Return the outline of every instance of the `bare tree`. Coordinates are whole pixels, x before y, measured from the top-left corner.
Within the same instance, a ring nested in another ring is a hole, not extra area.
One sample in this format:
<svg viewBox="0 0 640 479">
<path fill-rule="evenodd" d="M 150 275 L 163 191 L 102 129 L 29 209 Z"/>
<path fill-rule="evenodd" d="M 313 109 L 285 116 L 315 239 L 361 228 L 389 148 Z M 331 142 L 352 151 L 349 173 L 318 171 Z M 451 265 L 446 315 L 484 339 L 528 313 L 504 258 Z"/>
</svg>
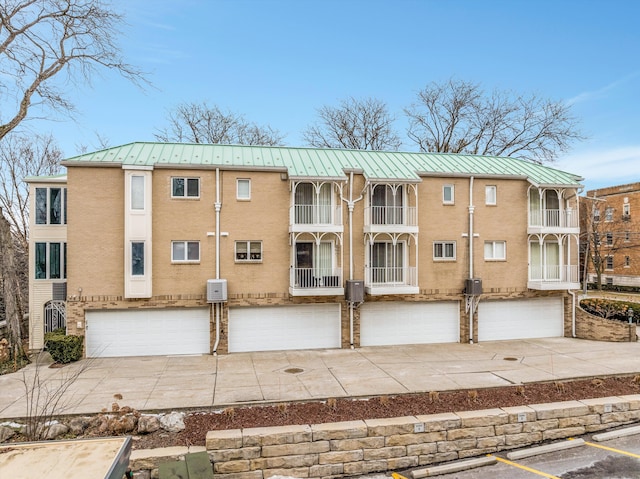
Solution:
<svg viewBox="0 0 640 479">
<path fill-rule="evenodd" d="M 282 144 L 283 137 L 280 132 L 268 126 L 260 126 L 248 121 L 241 115 L 231 112 L 222 111 L 217 105 L 210 106 L 205 102 L 200 103 L 182 103 L 168 113 L 168 126 L 158 130 L 154 135 L 158 141 L 184 143 L 237 144 L 274 146 Z"/>
<path fill-rule="evenodd" d="M 0 94 L 2 105 L 0 117 L 0 141 L 28 117 L 31 107 L 37 106 L 41 109 L 66 113 L 73 113 L 73 105 L 64 92 L 72 90 L 62 82 L 54 83 L 56 77 L 71 82 L 78 80 L 88 82 L 95 70 L 103 68 L 114 70 L 135 83 L 144 82 L 144 77 L 140 71 L 123 61 L 116 39 L 123 21 L 122 15 L 112 10 L 108 1 L 94 0 L 5 0 L 0 3 L 0 73 L 3 78 Z"/>
<path fill-rule="evenodd" d="M 24 357 L 22 327 L 21 328 L 22 309 L 20 303 L 20 288 L 15 258 L 14 242 L 11 231 L 10 225 L 4 216 L 2 208 L 0 206 L 0 252 L 0 285 L 2 285 L 2 293 L 4 301 L 4 306 L 9 335 L 9 342 L 13 359 Z"/>
<path fill-rule="evenodd" d="M 537 162 L 554 160 L 560 152 L 566 151 L 572 142 L 583 138 L 577 127 L 577 120 L 572 116 L 569 105 L 543 98 L 533 94 L 527 97 L 497 90 L 488 95 L 475 83 L 451 79 L 443 84 L 431 83 L 418 92 L 417 101 L 404 110 L 409 119 L 408 137 L 424 152 L 444 152 L 517 157 Z"/>
<path fill-rule="evenodd" d="M 25 177 L 34 176 L 52 175 L 59 173 L 62 154 L 52 136 L 35 135 L 31 137 L 20 136 L 15 134 L 9 134 L 0 143 L 0 204 L 22 249 L 26 251 L 28 247 L 28 233 L 29 191 L 28 186 L 24 181 Z"/>
<path fill-rule="evenodd" d="M 323 106 L 318 111 L 319 119 L 317 123 L 308 127 L 303 133 L 304 139 L 311 147 L 360 149 L 365 150 L 396 150 L 400 148 L 401 142 L 399 137 L 393 128 L 394 118 L 389 112 L 387 106 L 384 102 L 373 98 L 357 99 L 351 97 L 341 101 L 338 107 Z"/>
<path fill-rule="evenodd" d="M 585 197 L 585 207 L 581 216 L 581 248 L 584 252 L 583 261 L 585 288 L 587 283 L 593 282 L 598 290 L 602 289 L 604 276 L 608 274 L 612 276 L 619 275 L 622 270 L 626 274 L 632 274 L 630 266 L 625 264 L 626 258 L 639 244 L 639 235 L 634 227 L 621 216 L 615 214 L 614 208 L 607 205 L 606 201 L 598 198 Z"/>
</svg>

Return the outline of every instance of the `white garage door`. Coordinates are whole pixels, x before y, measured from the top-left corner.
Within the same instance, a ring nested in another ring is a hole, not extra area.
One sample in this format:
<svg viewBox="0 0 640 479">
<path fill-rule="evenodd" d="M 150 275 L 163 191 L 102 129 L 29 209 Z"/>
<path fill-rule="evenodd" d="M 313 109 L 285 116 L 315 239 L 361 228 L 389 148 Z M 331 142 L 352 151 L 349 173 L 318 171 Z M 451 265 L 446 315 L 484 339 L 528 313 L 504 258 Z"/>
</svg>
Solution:
<svg viewBox="0 0 640 479">
<path fill-rule="evenodd" d="M 85 316 L 86 324 L 86 335 L 87 357 L 111 357 L 157 355 L 202 354 L 210 353 L 209 308 L 186 308 L 179 309 L 133 310 L 87 311 Z"/>
<path fill-rule="evenodd" d="M 337 348 L 341 346 L 341 329 L 340 304 L 306 304 L 289 306 L 230 308 L 229 313 L 229 352 L 264 351 L 303 349 Z"/>
<path fill-rule="evenodd" d="M 360 308 L 360 345 L 365 346 L 415 344 L 459 342 L 460 335 L 459 328 L 459 303 L 454 301 L 446 302 L 385 302 L 365 303 Z"/>
<path fill-rule="evenodd" d="M 480 301 L 478 308 L 478 341 L 536 338 L 553 337 L 562 337 L 564 332 L 563 323 L 563 298 L 539 298 L 537 299 L 493 301 Z"/>
</svg>

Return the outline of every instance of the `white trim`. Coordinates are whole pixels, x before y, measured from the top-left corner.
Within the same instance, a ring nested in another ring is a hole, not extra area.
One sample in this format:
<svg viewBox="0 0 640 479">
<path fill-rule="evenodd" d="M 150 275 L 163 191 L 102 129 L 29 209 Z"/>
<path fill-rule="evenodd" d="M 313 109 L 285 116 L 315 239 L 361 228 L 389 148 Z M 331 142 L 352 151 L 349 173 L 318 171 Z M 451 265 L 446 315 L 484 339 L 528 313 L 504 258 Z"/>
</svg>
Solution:
<svg viewBox="0 0 640 479">
<path fill-rule="evenodd" d="M 444 205 L 451 205 L 455 204 L 455 185 L 451 184 L 444 184 L 442 187 L 442 201 Z M 446 200 L 445 193 L 446 189 L 450 188 L 451 194 L 451 198 L 450 200 Z"/>
<path fill-rule="evenodd" d="M 251 179 L 247 178 L 237 178 L 236 181 L 236 199 L 240 201 L 247 201 L 251 200 Z M 247 182 L 248 184 L 248 196 L 240 196 L 240 187 L 239 189 L 240 182 Z"/>
<path fill-rule="evenodd" d="M 171 240 L 171 262 L 174 264 L 199 263 L 201 259 L 201 254 L 200 241 L 196 240 Z M 188 249 L 189 243 L 194 243 L 198 245 L 198 259 L 188 259 Z M 174 244 L 181 243 L 184 245 L 184 259 L 176 259 L 174 256 Z"/>
<path fill-rule="evenodd" d="M 457 256 L 457 248 L 456 241 L 443 240 L 441 241 L 433 241 L 432 253 L 432 257 L 434 261 L 439 261 L 437 262 L 446 261 L 455 261 Z M 445 256 L 445 246 L 452 243 L 453 247 L 453 257 Z M 435 248 L 436 244 L 442 245 L 442 249 L 443 255 L 442 257 L 436 257 L 435 252 Z"/>
<path fill-rule="evenodd" d="M 489 240 L 484 242 L 484 261 L 506 261 L 507 257 L 507 254 L 506 250 L 507 244 L 505 240 Z M 503 244 L 504 257 L 496 257 L 496 244 L 501 243 Z M 492 244 L 492 256 L 488 258 L 486 247 L 488 244 Z"/>
<path fill-rule="evenodd" d="M 177 176 L 172 176 L 170 179 L 170 197 L 173 199 L 184 199 L 193 200 L 200 199 L 201 195 L 201 177 Z M 174 188 L 173 183 L 175 179 L 180 179 L 184 180 L 184 195 L 174 195 Z M 188 180 L 197 180 L 198 184 L 198 194 L 195 196 L 188 196 Z"/>
<path fill-rule="evenodd" d="M 496 206 L 497 204 L 497 186 L 495 185 L 486 185 L 485 188 L 485 205 L 492 206 Z M 490 191 L 494 192 L 491 194 L 489 194 L 489 190 Z"/>
</svg>

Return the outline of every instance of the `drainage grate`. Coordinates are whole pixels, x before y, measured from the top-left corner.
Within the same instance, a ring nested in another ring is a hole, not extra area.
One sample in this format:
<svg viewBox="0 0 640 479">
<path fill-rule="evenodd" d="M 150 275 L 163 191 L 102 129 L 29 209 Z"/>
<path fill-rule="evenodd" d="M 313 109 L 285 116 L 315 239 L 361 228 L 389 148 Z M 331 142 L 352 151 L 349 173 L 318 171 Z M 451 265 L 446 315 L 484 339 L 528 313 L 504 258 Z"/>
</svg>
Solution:
<svg viewBox="0 0 640 479">
<path fill-rule="evenodd" d="M 298 374 L 303 372 L 304 370 L 300 368 L 288 368 L 284 370 L 285 373 L 292 374 Z"/>
</svg>

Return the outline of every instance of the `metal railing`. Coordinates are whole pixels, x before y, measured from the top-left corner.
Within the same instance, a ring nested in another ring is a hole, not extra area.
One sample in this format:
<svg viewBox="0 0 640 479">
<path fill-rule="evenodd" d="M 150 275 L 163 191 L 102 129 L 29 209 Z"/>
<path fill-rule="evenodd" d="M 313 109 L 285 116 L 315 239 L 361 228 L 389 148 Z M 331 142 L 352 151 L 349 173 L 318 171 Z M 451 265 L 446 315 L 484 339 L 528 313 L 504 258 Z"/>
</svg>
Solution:
<svg viewBox="0 0 640 479">
<path fill-rule="evenodd" d="M 342 210 L 339 206 L 323 205 L 310 205 L 296 204 L 291 209 L 290 220 L 292 224 L 325 225 L 342 225 Z"/>
<path fill-rule="evenodd" d="M 530 266 L 529 271 L 529 277 L 531 281 L 554 282 L 569 282 L 574 283 L 579 282 L 579 270 L 577 265 L 543 265 L 541 266 Z"/>
<path fill-rule="evenodd" d="M 417 267 L 365 267 L 365 284 L 369 285 L 402 286 L 417 286 Z"/>
<path fill-rule="evenodd" d="M 553 209 L 544 209 L 540 210 L 530 211 L 529 216 L 529 225 L 532 226 L 555 228 L 577 228 L 579 225 L 579 219 L 577 211 L 570 209 L 565 210 Z"/>
<path fill-rule="evenodd" d="M 365 222 L 369 225 L 392 225 L 413 226 L 417 226 L 417 211 L 416 207 L 400 206 L 396 207 L 386 206 L 372 206 L 365 208 Z"/>
<path fill-rule="evenodd" d="M 310 289 L 317 288 L 337 288 L 342 287 L 342 268 L 291 268 L 290 284 L 296 288 L 306 288 Z"/>
</svg>

